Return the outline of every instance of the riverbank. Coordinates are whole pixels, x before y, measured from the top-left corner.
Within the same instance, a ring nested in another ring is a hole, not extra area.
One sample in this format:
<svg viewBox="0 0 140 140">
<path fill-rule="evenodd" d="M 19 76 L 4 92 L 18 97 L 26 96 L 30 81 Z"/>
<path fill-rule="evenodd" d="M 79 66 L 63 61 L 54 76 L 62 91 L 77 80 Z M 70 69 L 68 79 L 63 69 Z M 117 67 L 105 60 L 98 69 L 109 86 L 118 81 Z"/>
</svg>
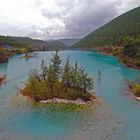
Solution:
<svg viewBox="0 0 140 140">
<path fill-rule="evenodd" d="M 7 50 L 3 48 L 0 48 L 0 63 L 2 63 L 7 62 L 9 58 L 14 54 L 12 53 L 11 53 Z"/>
<path fill-rule="evenodd" d="M 99 51 L 99 53 L 103 54 L 103 55 L 113 56 L 113 57 L 116 57 L 119 61 L 123 65 L 129 68 L 137 69 L 140 70 L 140 66 L 137 66 L 133 63 L 133 59 L 131 59 L 129 58 L 129 60 L 130 60 L 128 63 L 127 58 L 126 61 L 124 61 L 124 58 L 117 55 L 114 55 L 113 53 L 110 52 L 110 53 L 107 53 L 107 52 L 101 52 Z M 130 61 L 132 61 L 130 62 Z"/>
<path fill-rule="evenodd" d="M 137 66 L 132 63 L 124 62 L 120 59 L 117 57 L 121 63 L 125 66 L 129 68 L 131 68 L 135 69 L 140 70 L 140 66 Z"/>
<path fill-rule="evenodd" d="M 119 52 L 117 52 L 114 51 L 114 52 L 109 49 L 109 51 L 107 50 L 109 52 L 104 51 L 101 49 L 102 47 L 100 49 L 96 49 L 95 47 L 95 49 L 89 48 L 90 49 L 86 48 L 82 49 L 78 49 L 76 50 L 87 51 L 95 51 L 100 53 L 101 54 L 111 56 L 116 57 L 122 65 L 126 66 L 126 67 L 135 69 L 140 70 L 140 66 L 138 66 L 132 61 L 136 61 L 134 60 L 133 59 L 129 57 L 128 60 L 126 57 L 120 56 L 118 55 L 120 55 Z M 118 48 L 121 49 L 123 48 L 119 47 L 121 48 L 118 47 L 116 48 L 118 49 Z M 119 50 L 117 50 L 116 50 L 117 51 Z"/>
</svg>

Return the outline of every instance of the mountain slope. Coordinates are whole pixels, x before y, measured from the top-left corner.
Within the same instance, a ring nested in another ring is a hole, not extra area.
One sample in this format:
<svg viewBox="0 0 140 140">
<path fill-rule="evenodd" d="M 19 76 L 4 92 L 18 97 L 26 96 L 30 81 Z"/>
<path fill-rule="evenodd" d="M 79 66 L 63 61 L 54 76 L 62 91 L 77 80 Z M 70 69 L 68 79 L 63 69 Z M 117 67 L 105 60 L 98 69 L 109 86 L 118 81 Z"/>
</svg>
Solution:
<svg viewBox="0 0 140 140">
<path fill-rule="evenodd" d="M 10 38 L 16 41 L 18 41 L 24 43 L 25 43 L 32 46 L 33 47 L 46 46 L 47 46 L 47 42 L 40 40 L 34 39 L 27 37 L 17 37 L 13 36 L 15 37 L 11 36 Z"/>
<path fill-rule="evenodd" d="M 63 50 L 68 49 L 68 46 L 62 42 L 58 40 L 50 40 L 52 41 L 47 41 L 49 48 L 53 50 L 57 49 L 58 50 Z"/>
<path fill-rule="evenodd" d="M 49 50 L 54 50 L 58 49 L 59 50 L 68 48 L 67 47 L 67 46 L 59 41 L 54 40 L 50 41 L 46 41 L 35 39 L 34 39 L 27 37 L 9 37 L 11 38 L 16 41 L 17 41 L 28 44 L 29 45 L 33 47 L 39 48 L 42 47 L 47 48 Z"/>
<path fill-rule="evenodd" d="M 118 44 L 119 46 L 121 43 L 122 39 L 126 36 L 131 36 L 135 37 L 140 36 L 140 7 L 138 7 L 116 18 L 107 24 L 98 29 L 94 31 L 84 38 L 72 46 L 72 48 L 93 48 L 97 46 L 114 45 Z"/>
<path fill-rule="evenodd" d="M 7 48 L 12 47 L 19 48 L 26 47 L 26 45 L 22 43 L 11 38 L 12 37 L 4 36 L 0 35 L 0 46 L 7 47 L 5 48 L 9 47 Z"/>
<path fill-rule="evenodd" d="M 70 38 L 66 39 L 59 39 L 59 41 L 60 41 L 64 44 L 68 46 L 70 46 L 74 44 L 80 40 L 79 38 Z"/>
</svg>

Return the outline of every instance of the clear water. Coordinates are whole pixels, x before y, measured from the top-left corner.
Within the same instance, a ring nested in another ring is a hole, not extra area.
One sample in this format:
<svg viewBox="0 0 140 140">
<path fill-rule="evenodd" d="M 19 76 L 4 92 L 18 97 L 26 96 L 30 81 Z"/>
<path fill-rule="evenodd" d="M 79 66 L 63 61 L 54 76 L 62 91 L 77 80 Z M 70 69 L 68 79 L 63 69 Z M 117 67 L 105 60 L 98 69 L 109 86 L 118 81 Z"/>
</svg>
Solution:
<svg viewBox="0 0 140 140">
<path fill-rule="evenodd" d="M 35 105 L 29 100 L 24 97 L 17 95 L 17 87 L 23 86 L 23 83 L 27 78 L 29 71 L 33 69 L 39 69 L 41 59 L 44 58 L 48 61 L 51 56 L 52 52 L 40 52 L 36 58 L 32 58 L 28 60 L 22 59 L 20 55 L 15 56 L 10 59 L 8 63 L 0 64 L 0 74 L 6 74 L 7 76 L 8 82 L 0 87 L 0 140 L 39 140 L 84 140 L 94 140 L 138 140 L 140 137 L 140 125 L 139 121 L 140 115 L 140 103 L 135 100 L 133 95 L 130 92 L 127 85 L 127 80 L 137 80 L 140 76 L 140 71 L 132 69 L 127 68 L 121 65 L 116 58 L 109 56 L 102 55 L 95 52 L 75 51 L 61 51 L 60 54 L 64 61 L 68 55 L 72 62 L 78 61 L 81 66 L 85 68 L 90 75 L 94 77 L 95 84 L 94 86 L 94 90 L 96 93 L 103 101 L 102 101 L 89 110 L 72 111 L 72 110 L 63 108 L 55 107 L 48 107 L 39 105 Z M 101 81 L 98 80 L 98 70 L 102 71 L 101 72 Z"/>
</svg>

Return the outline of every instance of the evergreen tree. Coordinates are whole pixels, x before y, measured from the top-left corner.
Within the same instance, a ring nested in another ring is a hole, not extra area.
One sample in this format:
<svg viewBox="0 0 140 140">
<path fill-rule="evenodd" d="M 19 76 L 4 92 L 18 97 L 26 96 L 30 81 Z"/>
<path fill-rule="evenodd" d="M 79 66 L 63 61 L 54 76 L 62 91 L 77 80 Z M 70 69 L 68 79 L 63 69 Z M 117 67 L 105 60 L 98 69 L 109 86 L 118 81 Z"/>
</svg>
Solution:
<svg viewBox="0 0 140 140">
<path fill-rule="evenodd" d="M 82 93 L 87 93 L 87 91 L 92 89 L 93 87 L 93 81 L 85 71 L 84 69 L 80 68 L 79 67 L 77 61 L 73 67 L 70 63 L 70 61 L 68 57 L 63 67 L 62 68 L 62 74 L 61 72 L 60 63 L 61 65 L 61 60 L 57 52 L 56 52 L 51 60 L 52 63 L 47 67 L 47 64 L 44 59 L 42 59 L 41 64 L 41 73 L 39 74 L 36 70 L 32 71 L 28 80 L 25 87 L 25 93 L 27 93 L 36 101 L 38 101 L 46 99 L 51 99 L 57 97 L 57 98 L 72 99 L 80 98 L 86 100 L 92 95 L 88 94 L 84 94 Z M 66 90 L 62 90 L 64 89 L 66 89 Z"/>
<path fill-rule="evenodd" d="M 81 86 L 83 89 L 84 93 L 87 93 L 87 90 L 89 90 L 93 89 L 93 79 L 89 77 L 87 73 L 86 73 L 84 69 L 81 68 L 79 71 L 80 71 L 80 79 L 79 77 L 80 81 L 79 81 L 81 85 Z"/>
<path fill-rule="evenodd" d="M 54 70 L 52 65 L 50 64 L 48 69 L 47 78 L 47 84 L 50 90 L 52 96 L 53 98 L 53 92 L 55 84 L 56 80 L 55 82 L 54 75 Z"/>
<path fill-rule="evenodd" d="M 26 84 L 26 88 L 31 92 L 31 95 L 35 101 L 38 101 L 39 98 L 38 98 L 40 95 L 40 91 L 39 86 L 40 88 L 38 77 L 38 75 L 36 75 L 35 71 L 32 71 L 30 74 L 27 85 Z"/>
<path fill-rule="evenodd" d="M 34 77 L 38 82 L 41 82 L 41 79 L 39 74 L 37 70 L 35 70 L 35 69 L 30 72 L 30 77 Z"/>
<path fill-rule="evenodd" d="M 79 75 L 80 77 L 79 73 L 80 75 L 79 70 L 78 62 L 77 61 L 73 67 L 72 66 L 71 78 L 71 82 L 72 86 L 76 88 L 77 87 L 79 87 L 79 84 L 80 79 Z"/>
<path fill-rule="evenodd" d="M 60 68 L 61 60 L 59 54 L 58 56 L 58 51 L 56 51 L 55 54 L 53 54 L 51 61 L 52 62 L 52 66 L 51 66 L 54 73 L 54 78 L 56 81 L 60 79 L 59 78 L 61 71 L 61 66 Z"/>
<path fill-rule="evenodd" d="M 45 82 L 46 79 L 47 73 L 47 64 L 43 58 L 41 61 L 41 74 L 40 74 Z"/>
<path fill-rule="evenodd" d="M 132 57 L 134 57 L 136 55 L 138 47 L 138 43 L 134 38 L 130 37 L 126 37 L 125 39 L 124 37 L 124 47 L 123 51 L 125 56 Z"/>
<path fill-rule="evenodd" d="M 62 86 L 65 87 L 63 86 L 68 87 L 70 86 L 70 84 L 71 72 L 72 68 L 70 64 L 69 58 L 67 58 L 67 60 L 65 64 L 64 63 L 64 67 L 62 75 Z"/>
</svg>

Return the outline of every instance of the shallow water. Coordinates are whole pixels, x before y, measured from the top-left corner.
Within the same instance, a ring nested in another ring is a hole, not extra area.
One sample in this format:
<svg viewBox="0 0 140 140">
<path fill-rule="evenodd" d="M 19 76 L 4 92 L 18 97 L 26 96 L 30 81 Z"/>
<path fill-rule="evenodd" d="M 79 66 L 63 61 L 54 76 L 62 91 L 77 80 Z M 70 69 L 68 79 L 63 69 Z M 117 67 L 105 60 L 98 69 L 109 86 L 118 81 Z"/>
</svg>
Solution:
<svg viewBox="0 0 140 140">
<path fill-rule="evenodd" d="M 139 121 L 140 115 L 140 103 L 134 100 L 134 96 L 129 92 L 127 84 L 127 80 L 137 80 L 140 75 L 140 71 L 132 69 L 127 68 L 121 65 L 116 58 L 109 56 L 102 55 L 95 52 L 73 51 L 61 51 L 60 54 L 64 61 L 68 55 L 72 62 L 78 61 L 79 65 L 85 68 L 90 75 L 94 77 L 95 84 L 94 89 L 97 95 L 101 97 L 102 101 L 95 106 L 88 110 L 73 111 L 68 109 L 52 107 L 44 107 L 35 105 L 27 99 L 21 96 L 17 96 L 17 87 L 22 86 L 26 79 L 30 70 L 35 69 L 39 69 L 41 59 L 44 58 L 48 61 L 51 56 L 52 52 L 42 52 L 38 54 L 38 57 L 32 58 L 28 60 L 22 59 L 20 55 L 15 56 L 10 59 L 8 63 L 0 64 L 0 74 L 6 74 L 7 76 L 8 82 L 4 85 L 0 87 L 0 140 L 28 140 L 26 139 L 35 140 L 51 140 L 84 140 L 86 139 L 91 140 L 95 139 L 96 140 L 122 140 L 138 140 L 140 136 L 140 125 Z M 101 72 L 101 78 L 102 79 L 98 80 L 98 70 L 102 71 Z"/>
</svg>

